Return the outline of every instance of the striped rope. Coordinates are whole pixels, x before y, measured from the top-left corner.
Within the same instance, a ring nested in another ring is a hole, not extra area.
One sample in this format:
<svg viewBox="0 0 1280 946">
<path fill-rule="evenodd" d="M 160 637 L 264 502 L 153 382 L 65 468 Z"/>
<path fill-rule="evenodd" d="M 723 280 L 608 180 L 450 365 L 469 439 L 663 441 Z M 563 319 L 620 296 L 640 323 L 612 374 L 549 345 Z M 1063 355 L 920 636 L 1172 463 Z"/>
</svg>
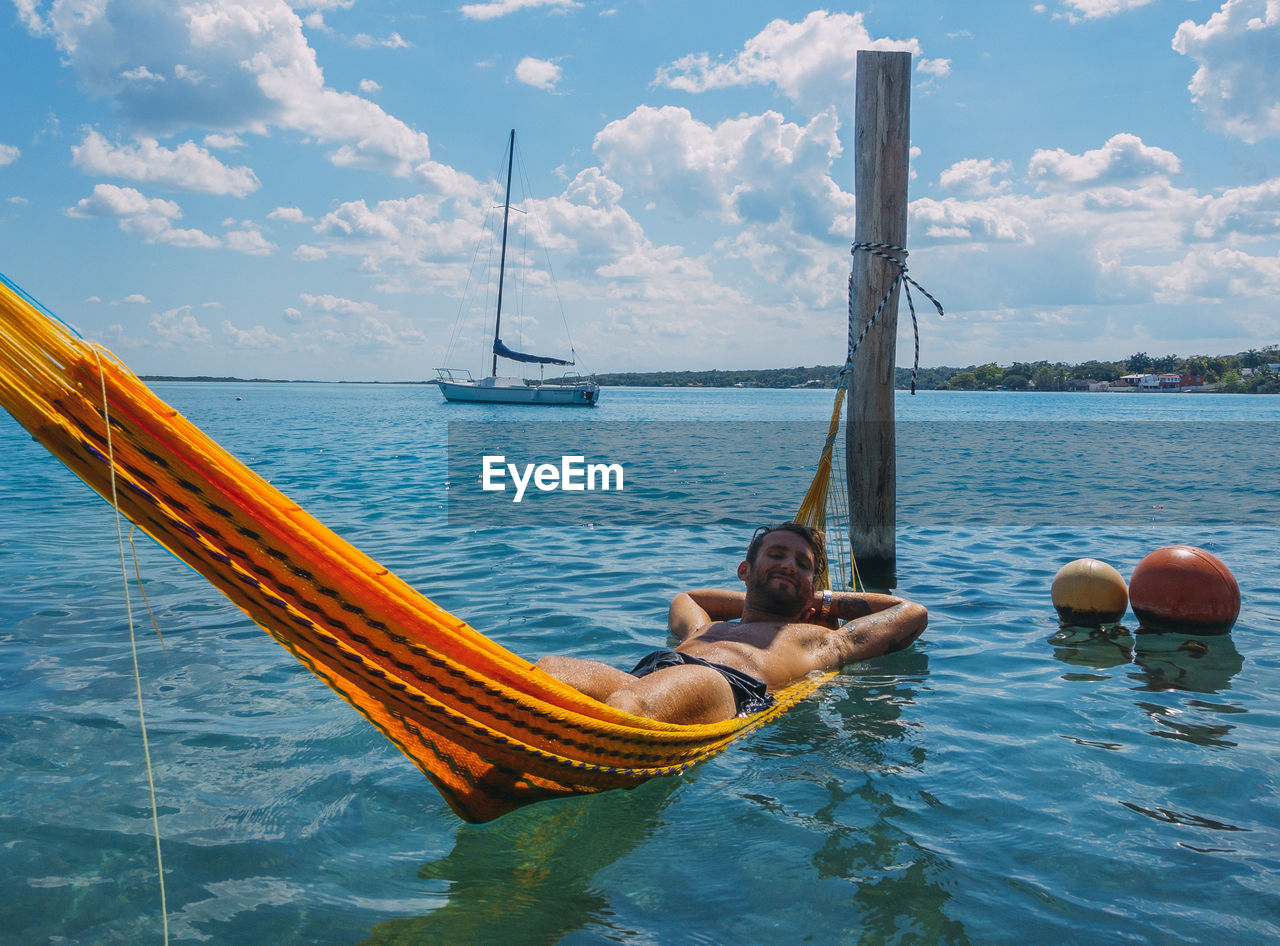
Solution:
<svg viewBox="0 0 1280 946">
<path fill-rule="evenodd" d="M 855 339 L 854 334 L 855 315 L 854 308 L 855 295 L 852 270 L 849 279 L 848 303 L 849 307 L 849 342 L 845 370 L 851 370 L 854 355 L 869 331 L 888 303 L 895 289 L 901 284 L 905 292 L 913 324 L 914 344 L 914 355 L 910 393 L 915 394 L 919 359 L 919 342 L 918 321 L 910 289 L 913 284 L 936 308 L 940 317 L 946 316 L 941 303 L 913 278 L 909 276 L 905 260 L 909 252 L 904 248 L 893 244 L 873 242 L 854 242 L 851 248 L 851 254 L 862 250 L 896 265 L 898 271 L 874 312 Z M 890 255 L 898 252 L 901 257 Z"/>
</svg>

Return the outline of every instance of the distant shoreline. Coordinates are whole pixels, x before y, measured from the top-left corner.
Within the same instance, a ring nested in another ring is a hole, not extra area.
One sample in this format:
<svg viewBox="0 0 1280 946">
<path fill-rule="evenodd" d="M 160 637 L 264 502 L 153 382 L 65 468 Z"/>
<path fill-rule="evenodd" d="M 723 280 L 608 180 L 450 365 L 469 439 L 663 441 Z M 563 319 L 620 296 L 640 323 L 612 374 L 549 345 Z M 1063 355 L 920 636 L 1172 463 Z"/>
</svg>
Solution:
<svg viewBox="0 0 1280 946">
<path fill-rule="evenodd" d="M 1116 393 L 1116 385 L 1108 392 L 1097 391 L 1126 377 L 1129 385 L 1137 384 L 1135 378 L 1145 375 L 1180 376 L 1182 389 L 1196 388 L 1189 393 L 1280 393 L 1280 345 L 1232 355 L 1152 358 L 1142 352 L 1118 362 L 1089 361 L 1074 365 L 1047 362 L 1015 363 L 1005 367 L 992 363 L 964 368 L 943 366 L 917 369 L 895 368 L 895 389 L 940 390 Z M 696 388 L 835 389 L 842 369 L 834 364 L 807 367 L 721 370 L 598 373 L 592 376 L 603 387 Z M 226 376 L 181 376 L 143 375 L 143 382 L 264 383 L 432 385 L 432 379 L 382 381 L 245 378 Z M 1169 393 L 1173 392 L 1143 390 L 1136 393 Z"/>
<path fill-rule="evenodd" d="M 158 382 L 233 384 L 285 384 L 419 386 L 432 385 L 433 381 L 378 381 L 250 378 L 197 376 L 191 377 L 145 375 L 138 378 L 145 383 Z M 773 390 L 833 390 L 835 385 L 798 385 L 786 387 L 762 384 L 699 384 L 647 383 L 602 381 L 596 376 L 601 387 L 665 388 L 676 390 L 721 390 L 744 389 Z M 1032 388 L 1005 388 L 971 389 L 935 388 L 918 386 L 918 391 L 936 391 L 940 392 L 967 391 L 971 393 L 1016 394 L 1021 393 L 1118 394 L 1123 393 L 1146 394 L 1192 393 L 1201 394 L 1230 393 L 1278 393 L 1274 392 L 1225 392 L 1218 390 L 1178 391 L 1128 391 L 1116 388 L 1101 392 L 1078 389 L 1042 392 Z M 894 390 L 909 390 L 908 385 L 896 385 Z"/>
<path fill-rule="evenodd" d="M 344 380 L 332 381 L 308 379 L 241 378 L 237 377 L 140 375 L 139 379 L 145 382 L 185 382 L 208 383 L 239 383 L 244 384 L 255 383 L 278 384 L 374 384 L 397 385 L 426 385 L 434 383 L 428 380 L 408 381 L 360 381 Z"/>
</svg>

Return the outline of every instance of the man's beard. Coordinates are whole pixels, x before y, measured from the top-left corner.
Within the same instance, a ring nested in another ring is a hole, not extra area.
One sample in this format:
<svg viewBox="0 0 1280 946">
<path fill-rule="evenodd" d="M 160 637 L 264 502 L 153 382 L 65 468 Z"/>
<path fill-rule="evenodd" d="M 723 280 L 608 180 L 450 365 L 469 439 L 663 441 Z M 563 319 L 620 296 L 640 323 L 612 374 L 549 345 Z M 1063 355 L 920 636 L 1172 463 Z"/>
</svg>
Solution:
<svg viewBox="0 0 1280 946">
<path fill-rule="evenodd" d="M 751 598 L 751 605 L 756 609 L 780 616 L 795 617 L 809 604 L 809 596 L 804 593 L 798 581 L 795 585 L 788 584 L 779 586 L 771 584 L 770 576 L 766 573 L 762 580 L 753 583 Z"/>
</svg>

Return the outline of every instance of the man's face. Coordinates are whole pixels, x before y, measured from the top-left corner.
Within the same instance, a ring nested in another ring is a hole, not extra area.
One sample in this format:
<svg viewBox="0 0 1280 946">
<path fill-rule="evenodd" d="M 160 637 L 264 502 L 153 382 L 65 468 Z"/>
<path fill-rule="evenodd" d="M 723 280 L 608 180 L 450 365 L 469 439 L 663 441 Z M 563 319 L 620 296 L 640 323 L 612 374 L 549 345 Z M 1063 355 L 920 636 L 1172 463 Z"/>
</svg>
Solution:
<svg viewBox="0 0 1280 946">
<path fill-rule="evenodd" d="M 738 575 L 746 582 L 748 595 L 753 607 L 783 616 L 797 616 L 810 605 L 813 593 L 815 560 L 812 548 L 802 537 L 792 532 L 779 530 L 765 536 L 754 563 L 742 563 Z"/>
</svg>

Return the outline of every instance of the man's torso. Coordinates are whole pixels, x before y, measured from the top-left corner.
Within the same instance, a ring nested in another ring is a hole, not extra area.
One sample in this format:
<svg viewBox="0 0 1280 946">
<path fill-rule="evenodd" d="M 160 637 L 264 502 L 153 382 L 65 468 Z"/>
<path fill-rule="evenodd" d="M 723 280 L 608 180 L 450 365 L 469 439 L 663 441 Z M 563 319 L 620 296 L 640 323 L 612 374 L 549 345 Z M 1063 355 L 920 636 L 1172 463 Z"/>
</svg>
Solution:
<svg viewBox="0 0 1280 946">
<path fill-rule="evenodd" d="M 823 669 L 827 665 L 823 657 L 831 630 L 817 625 L 801 623 L 756 622 L 750 623 L 716 622 L 684 641 L 676 649 L 705 660 L 730 666 L 763 680 L 770 690 L 778 689 L 816 669 Z"/>
</svg>

